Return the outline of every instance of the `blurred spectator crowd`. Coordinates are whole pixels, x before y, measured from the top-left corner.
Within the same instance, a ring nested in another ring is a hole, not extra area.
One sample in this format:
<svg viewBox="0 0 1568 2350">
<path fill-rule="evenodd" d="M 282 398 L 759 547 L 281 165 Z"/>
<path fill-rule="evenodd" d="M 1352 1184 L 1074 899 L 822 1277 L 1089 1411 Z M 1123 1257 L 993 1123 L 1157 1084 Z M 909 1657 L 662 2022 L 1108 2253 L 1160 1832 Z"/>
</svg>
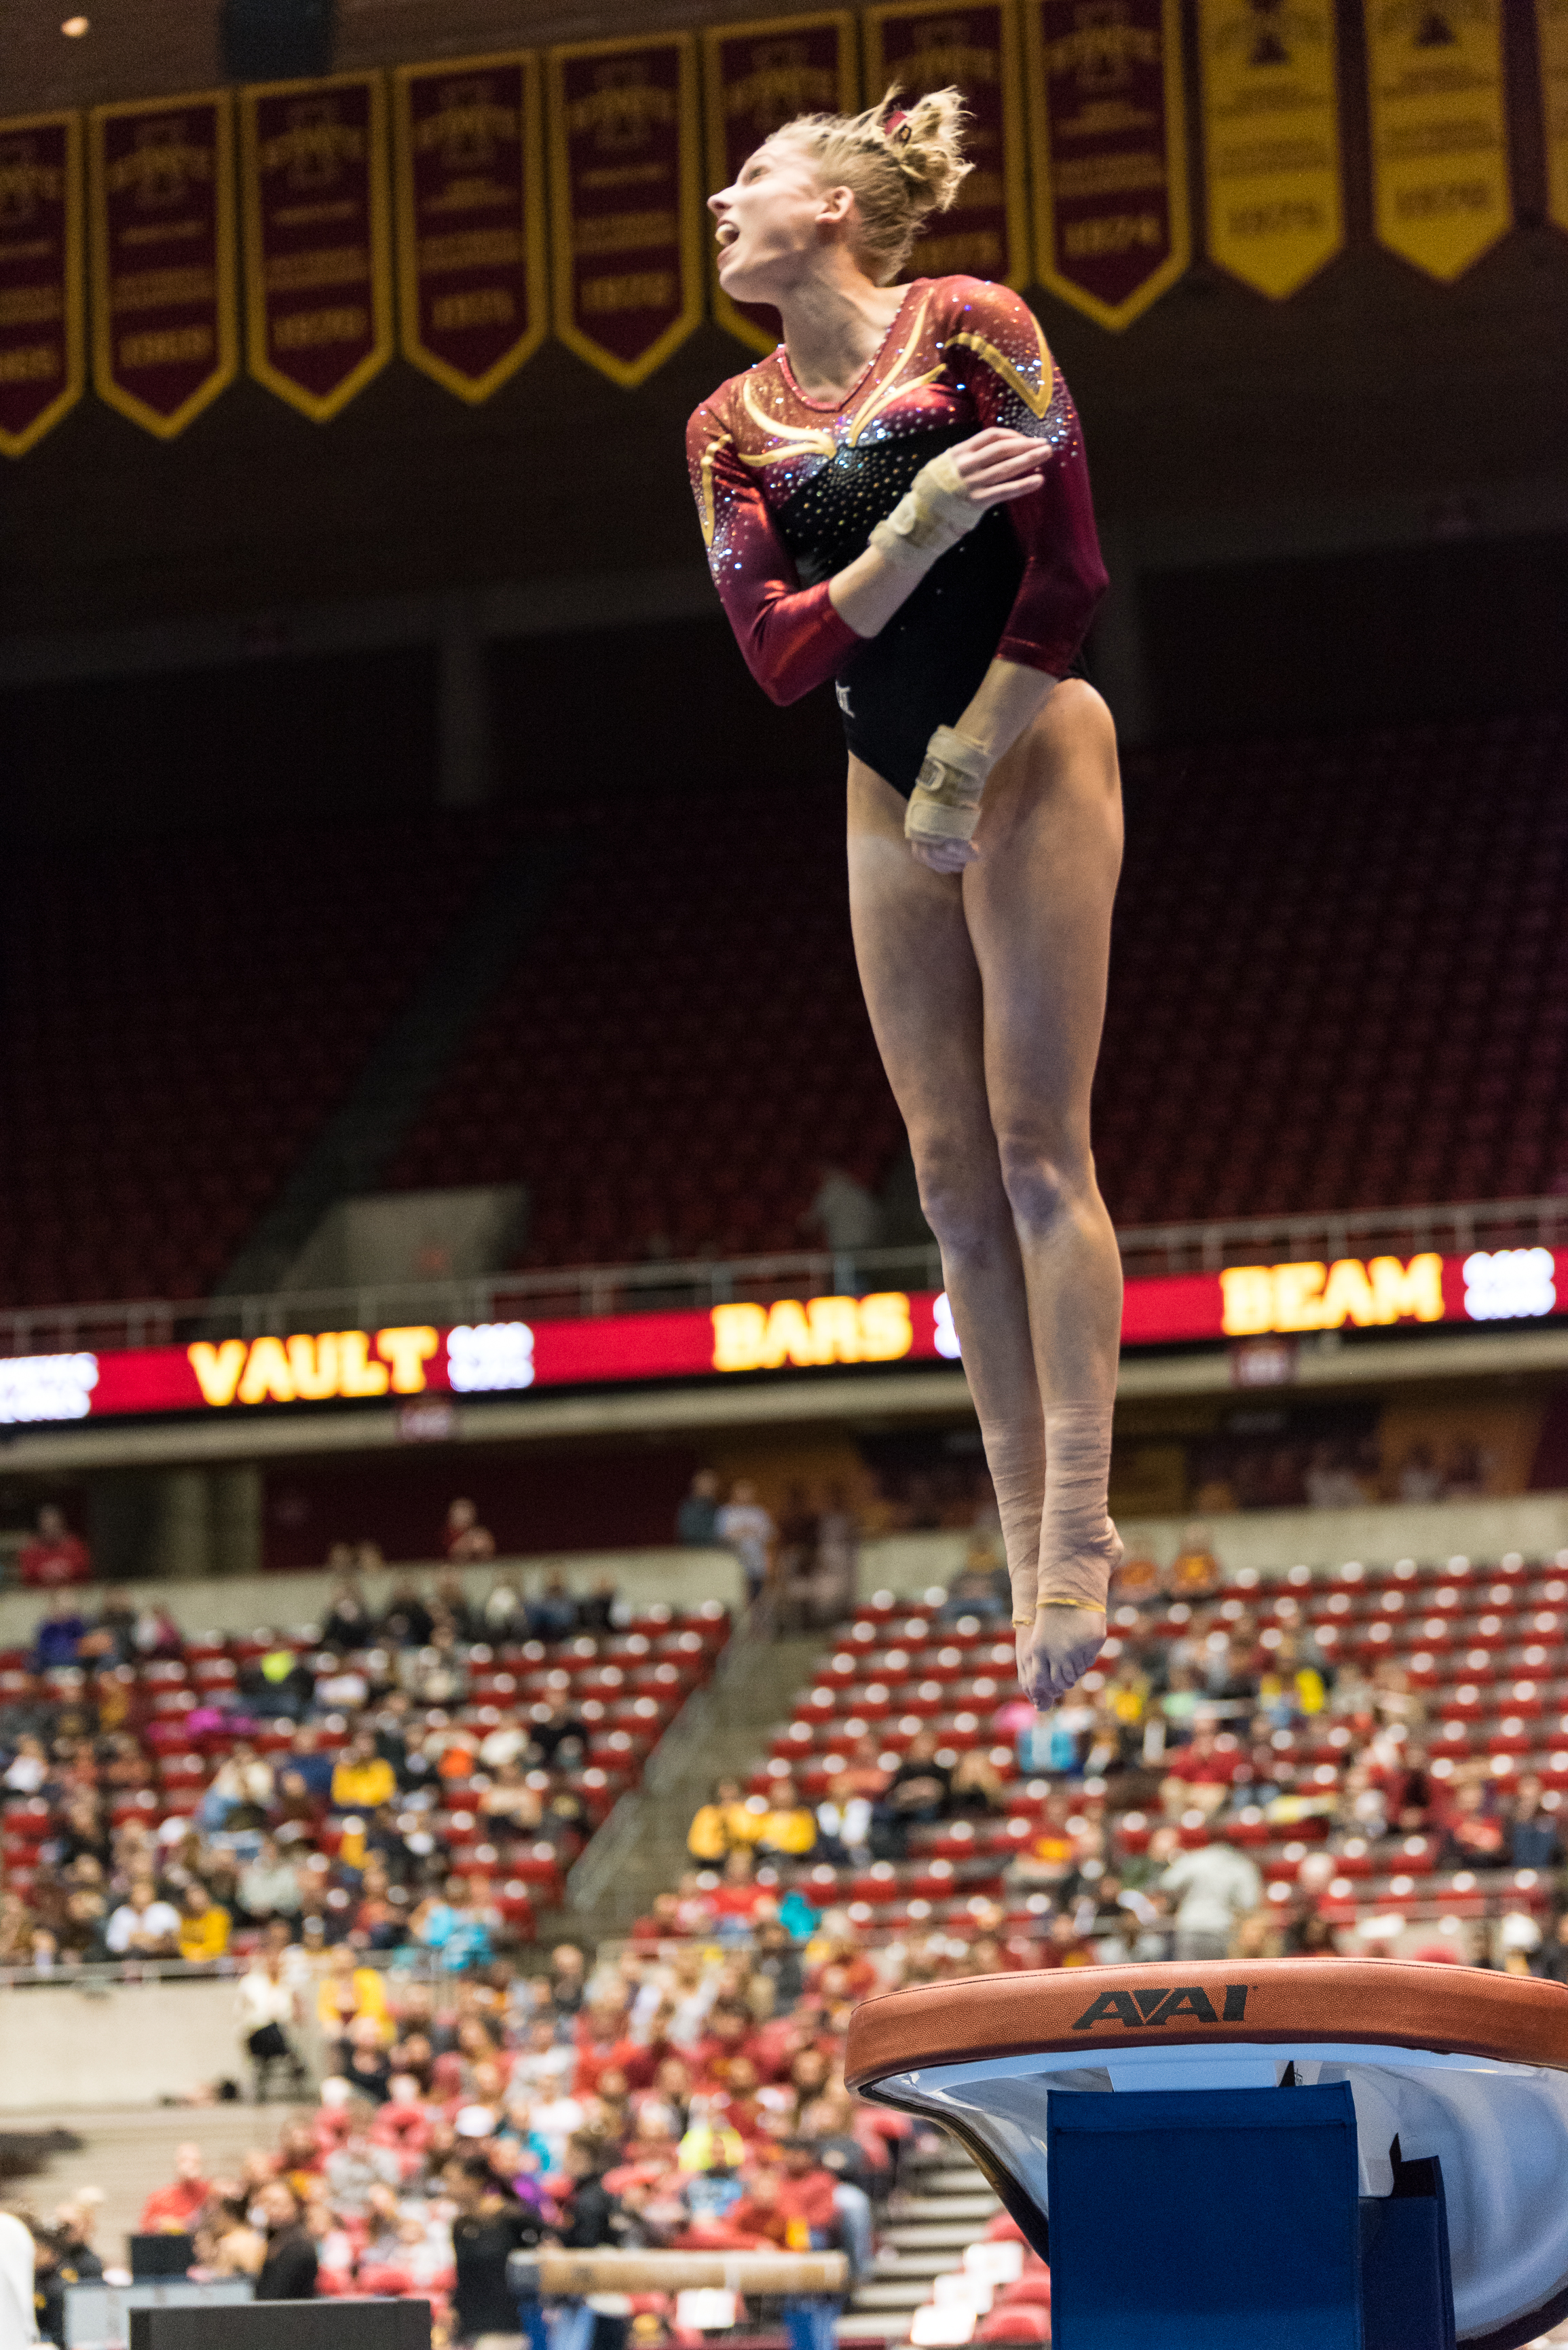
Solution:
<svg viewBox="0 0 1568 2350">
<path fill-rule="evenodd" d="M 270 1938 L 238 1988 L 242 2032 L 267 2014 L 286 2043 L 313 2010 L 327 2070 L 313 2109 L 295 2106 L 271 2147 L 258 2145 L 228 2177 L 210 2176 L 198 2143 L 180 2147 L 172 2180 L 151 2184 L 141 2228 L 192 2236 L 196 2277 L 250 2276 L 263 2298 L 369 2293 L 427 2296 L 458 2341 L 518 2329 L 504 2278 L 507 2252 L 551 2240 L 571 2248 L 844 2249 L 857 2277 L 871 2267 L 875 2219 L 916 2136 L 908 2118 L 866 2106 L 846 2093 L 841 2069 L 848 2012 L 883 1974 L 849 1939 L 822 1930 L 796 1940 L 778 1926 L 742 1948 L 618 1949 L 590 1962 L 575 1944 L 559 1945 L 535 1976 L 489 1962 L 441 1987 L 391 1974 L 347 1945 L 324 1964 L 285 1937 Z M 103 2274 L 88 2206 L 77 2203 L 34 2226 L 45 2336 L 58 2341 L 63 2283 Z M 639 2343 L 698 2343 L 666 2295 L 637 2298 Z"/>
<path fill-rule="evenodd" d="M 165 1610 L 110 1589 L 90 1617 L 68 1590 L 50 1599 L 29 1651 L 0 1651 L 0 1967 L 43 1967 L 118 1960 L 231 1961 L 277 1927 L 291 1943 L 322 1951 L 345 1939 L 375 1954 L 422 1950 L 449 1970 L 463 1970 L 533 1934 L 535 1903 L 560 1899 L 564 1873 L 716 1658 L 728 1634 L 728 1615 L 715 1601 L 683 1616 L 665 1606 L 634 1612 L 604 1583 L 577 1595 L 555 1573 L 526 1598 L 514 1576 L 475 1599 L 452 1567 L 425 1587 L 405 1575 L 376 1608 L 355 1576 L 337 1580 L 324 1621 L 295 1631 L 185 1636 Z"/>
</svg>

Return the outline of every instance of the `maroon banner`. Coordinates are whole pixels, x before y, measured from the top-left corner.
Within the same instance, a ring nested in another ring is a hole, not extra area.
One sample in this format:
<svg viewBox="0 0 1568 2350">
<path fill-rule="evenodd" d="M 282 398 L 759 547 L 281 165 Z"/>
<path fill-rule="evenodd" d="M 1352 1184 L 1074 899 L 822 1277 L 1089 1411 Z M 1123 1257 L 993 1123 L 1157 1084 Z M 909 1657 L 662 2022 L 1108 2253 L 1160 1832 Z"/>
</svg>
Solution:
<svg viewBox="0 0 1568 2350">
<path fill-rule="evenodd" d="M 940 0 L 916 0 L 916 5 L 873 6 L 865 16 L 867 94 L 874 103 L 889 82 L 898 82 L 908 98 L 952 84 L 961 88 L 972 112 L 967 148 L 974 167 L 963 182 L 951 210 L 932 218 L 928 234 L 916 241 L 909 273 L 916 277 L 966 274 L 1022 287 L 1029 277 L 1023 142 L 1014 0 L 992 0 L 992 5 L 956 9 Z"/>
<path fill-rule="evenodd" d="M 394 77 L 394 130 L 401 349 L 414 365 L 471 404 L 487 399 L 535 350 L 546 329 L 545 216 L 537 59 L 520 53 L 399 69 Z"/>
<path fill-rule="evenodd" d="M 232 104 L 226 90 L 167 101 L 100 107 L 91 116 L 90 173 L 94 260 L 93 358 L 95 389 L 102 400 L 160 438 L 173 438 L 234 380 L 238 367 Z"/>
<path fill-rule="evenodd" d="M 389 361 L 393 344 L 385 87 L 379 73 L 246 88 L 241 96 L 248 367 L 253 376 L 315 421 L 332 418 Z"/>
<path fill-rule="evenodd" d="M 1179 0 L 1119 0 L 1113 10 L 1086 9 L 1073 0 L 1024 0 L 1038 281 L 1107 328 L 1124 328 L 1187 270 L 1190 251 Z"/>
<path fill-rule="evenodd" d="M 732 184 L 750 154 L 784 124 L 806 112 L 850 112 L 856 102 L 853 18 L 847 11 L 832 12 L 710 29 L 704 35 L 707 173 L 712 190 Z M 770 306 L 735 303 L 714 280 L 713 310 L 717 322 L 752 348 L 766 355 L 775 348 L 779 336 L 778 314 Z"/>
<path fill-rule="evenodd" d="M 695 50 L 691 36 L 680 35 L 634 42 L 603 41 L 555 48 L 548 60 L 555 319 L 557 336 L 589 364 L 625 388 L 642 382 L 691 333 L 701 318 L 702 272 Z"/>
<path fill-rule="evenodd" d="M 0 121 L 0 452 L 16 458 L 32 447 L 79 398 L 85 383 L 80 120 L 74 113 L 50 113 Z"/>
</svg>

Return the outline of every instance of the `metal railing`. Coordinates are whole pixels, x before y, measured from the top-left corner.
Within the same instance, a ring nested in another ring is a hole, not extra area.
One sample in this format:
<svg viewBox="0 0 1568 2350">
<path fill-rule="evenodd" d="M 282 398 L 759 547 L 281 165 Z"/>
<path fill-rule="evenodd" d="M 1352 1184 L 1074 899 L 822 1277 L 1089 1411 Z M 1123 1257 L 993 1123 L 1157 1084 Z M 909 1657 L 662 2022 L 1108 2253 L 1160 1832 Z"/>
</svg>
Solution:
<svg viewBox="0 0 1568 2350">
<path fill-rule="evenodd" d="M 373 1329 L 410 1324 L 452 1326 L 504 1321 L 593 1318 L 621 1313 L 706 1309 L 734 1301 L 940 1288 L 942 1276 L 938 1246 L 929 1241 L 898 1247 L 841 1252 L 806 1251 L 747 1257 L 543 1269 L 442 1281 L 372 1284 L 307 1292 L 275 1292 L 185 1301 L 161 1300 L 69 1305 L 0 1312 L 0 1357 L 105 1350 L 343 1328 Z M 1568 1196 L 1503 1201 L 1324 1212 L 1135 1228 L 1118 1234 L 1124 1267 L 1129 1277 L 1218 1271 L 1228 1264 L 1438 1251 L 1460 1254 L 1480 1248 L 1568 1244 Z"/>
</svg>

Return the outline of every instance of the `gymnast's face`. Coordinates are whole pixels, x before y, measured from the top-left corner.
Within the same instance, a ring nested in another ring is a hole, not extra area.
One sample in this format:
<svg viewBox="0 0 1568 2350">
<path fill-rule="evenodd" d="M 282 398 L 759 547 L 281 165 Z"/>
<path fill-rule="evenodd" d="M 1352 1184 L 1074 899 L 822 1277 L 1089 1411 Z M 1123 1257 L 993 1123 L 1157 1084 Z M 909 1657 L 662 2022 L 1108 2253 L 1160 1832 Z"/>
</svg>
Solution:
<svg viewBox="0 0 1568 2350">
<path fill-rule="evenodd" d="M 717 224 L 719 280 L 732 299 L 776 304 L 816 273 L 827 248 L 842 240 L 855 204 L 848 187 L 825 188 L 815 161 L 805 145 L 785 131 L 769 140 L 749 158 L 733 183 L 707 200 Z"/>
</svg>

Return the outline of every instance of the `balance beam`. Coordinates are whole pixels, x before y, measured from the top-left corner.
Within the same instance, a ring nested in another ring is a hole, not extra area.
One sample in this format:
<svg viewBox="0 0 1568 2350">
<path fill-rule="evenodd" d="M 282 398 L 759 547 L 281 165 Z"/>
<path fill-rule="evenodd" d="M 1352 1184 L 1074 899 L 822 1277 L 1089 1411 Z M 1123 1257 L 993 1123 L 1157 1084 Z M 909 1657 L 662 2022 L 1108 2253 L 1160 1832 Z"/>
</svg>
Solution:
<svg viewBox="0 0 1568 2350">
<path fill-rule="evenodd" d="M 706 2288 L 745 2293 L 798 2296 L 834 2296 L 848 2290 L 848 2262 L 842 2252 L 716 2251 L 601 2249 L 581 2252 L 545 2246 L 535 2252 L 513 2254 L 508 2264 L 508 2282 L 521 2298 L 585 2297 L 610 2293 L 670 2293 Z"/>
</svg>

